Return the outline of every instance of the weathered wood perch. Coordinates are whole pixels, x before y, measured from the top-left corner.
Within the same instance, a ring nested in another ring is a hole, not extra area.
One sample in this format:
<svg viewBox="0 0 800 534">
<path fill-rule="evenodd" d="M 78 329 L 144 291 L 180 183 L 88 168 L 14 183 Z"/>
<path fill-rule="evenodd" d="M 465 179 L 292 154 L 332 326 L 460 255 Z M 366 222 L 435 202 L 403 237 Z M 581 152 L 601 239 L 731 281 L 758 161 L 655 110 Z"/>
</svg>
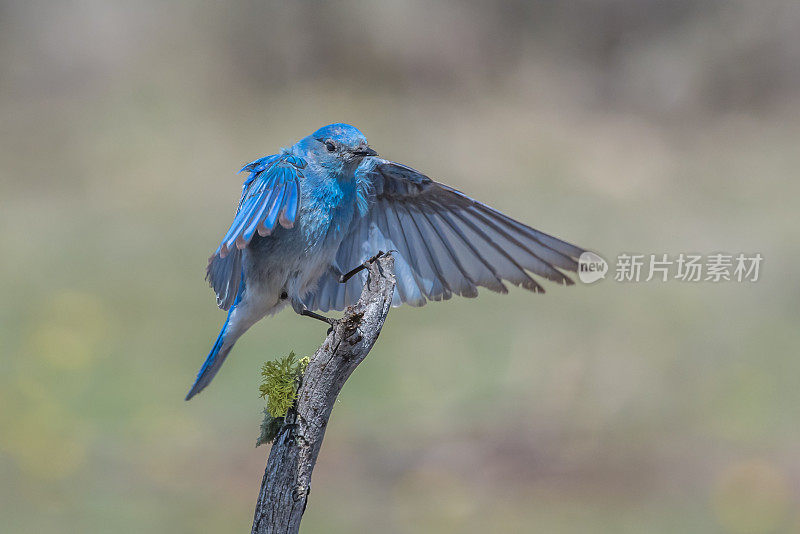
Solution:
<svg viewBox="0 0 800 534">
<path fill-rule="evenodd" d="M 391 304 L 395 284 L 394 261 L 391 255 L 383 255 L 368 266 L 368 278 L 357 304 L 348 308 L 311 359 L 302 378 L 294 407 L 289 411 L 270 451 L 256 507 L 252 530 L 254 534 L 298 533 L 309 495 L 311 478 L 332 408 L 340 390 L 353 371 L 365 358 L 373 346 L 383 326 Z"/>
</svg>

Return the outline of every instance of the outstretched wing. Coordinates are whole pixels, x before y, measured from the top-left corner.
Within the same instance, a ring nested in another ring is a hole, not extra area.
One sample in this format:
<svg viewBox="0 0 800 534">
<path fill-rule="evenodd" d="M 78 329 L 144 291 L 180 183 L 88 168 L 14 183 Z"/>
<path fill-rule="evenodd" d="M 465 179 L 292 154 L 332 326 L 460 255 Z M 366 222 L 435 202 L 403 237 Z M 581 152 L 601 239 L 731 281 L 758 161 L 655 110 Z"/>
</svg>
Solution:
<svg viewBox="0 0 800 534">
<path fill-rule="evenodd" d="M 366 158 L 356 174 L 370 207 L 354 224 L 338 250 L 336 261 L 339 270 L 347 271 L 380 251 L 394 250 L 397 286 L 392 305 L 409 304 L 420 307 L 428 300 L 446 300 L 454 294 L 475 298 L 479 286 L 501 293 L 508 292 L 503 280 L 536 292 L 544 292 L 543 288 L 529 273 L 563 284 L 574 284 L 561 270 L 577 271 L 577 259 L 584 250 L 516 221 L 446 185 L 436 182 L 410 167 L 375 157 Z M 336 268 L 321 279 L 316 291 L 304 300 L 309 309 L 342 309 L 358 300 L 365 275 L 354 277 L 346 284 L 339 284 Z"/>
<path fill-rule="evenodd" d="M 240 286 L 241 274 L 242 250 L 249 244 L 256 232 L 263 237 L 273 232 L 278 224 L 285 228 L 292 228 L 298 214 L 300 198 L 299 182 L 302 177 L 302 170 L 307 165 L 303 159 L 289 154 L 266 156 L 245 166 L 241 170 L 251 172 L 244 183 L 241 199 L 233 222 L 218 248 L 209 260 L 206 277 L 216 294 L 219 307 L 226 310 L 233 304 Z"/>
</svg>

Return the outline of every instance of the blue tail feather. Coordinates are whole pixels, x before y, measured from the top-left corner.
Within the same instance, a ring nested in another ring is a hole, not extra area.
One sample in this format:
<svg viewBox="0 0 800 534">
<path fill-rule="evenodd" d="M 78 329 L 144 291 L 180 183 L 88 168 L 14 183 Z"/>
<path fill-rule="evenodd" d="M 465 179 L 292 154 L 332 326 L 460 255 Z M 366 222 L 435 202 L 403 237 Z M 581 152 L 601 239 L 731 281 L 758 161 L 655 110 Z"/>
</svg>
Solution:
<svg viewBox="0 0 800 534">
<path fill-rule="evenodd" d="M 204 363 L 201 368 L 191 389 L 185 399 L 187 401 L 205 388 L 213 378 L 223 363 L 232 346 L 228 346 L 223 352 L 222 348 L 226 332 L 228 328 L 228 321 L 227 319 Z"/>
<path fill-rule="evenodd" d="M 192 387 L 185 399 L 187 401 L 201 391 L 209 384 L 216 374 L 241 333 L 235 334 L 229 331 L 229 328 L 234 311 L 241 301 L 245 288 L 245 283 L 244 276 L 242 273 L 236 298 L 230 308 L 227 315 L 226 320 L 213 346 L 200 370 Z M 222 347 L 226 338 L 226 337 L 235 336 L 229 341 L 228 345 L 223 351 Z"/>
</svg>

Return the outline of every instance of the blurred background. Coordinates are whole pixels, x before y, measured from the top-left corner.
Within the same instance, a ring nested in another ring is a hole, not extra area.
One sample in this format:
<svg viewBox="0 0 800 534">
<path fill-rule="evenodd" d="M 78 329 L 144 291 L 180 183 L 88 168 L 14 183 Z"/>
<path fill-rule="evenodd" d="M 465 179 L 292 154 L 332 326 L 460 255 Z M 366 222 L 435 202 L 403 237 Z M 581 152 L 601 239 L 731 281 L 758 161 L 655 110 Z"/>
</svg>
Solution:
<svg viewBox="0 0 800 534">
<path fill-rule="evenodd" d="M 232 219 L 241 187 L 240 165 L 288 145 L 330 121 L 356 124 L 382 156 L 409 164 L 532 225 L 614 259 L 621 253 L 761 253 L 765 259 L 757 283 L 601 283 L 564 288 L 550 284 L 542 297 L 519 290 L 392 311 L 377 346 L 341 392 L 317 467 L 303 532 L 724 532 L 743 533 L 800 532 L 800 287 L 791 266 L 800 263 L 800 149 L 800 2 L 634 0 L 551 2 L 360 2 L 0 1 L 0 8 L 0 507 L 3 532 L 247 532 L 268 450 L 254 447 L 264 403 L 258 396 L 260 364 L 287 353 L 310 354 L 325 336 L 324 327 L 288 312 L 258 324 L 242 340 L 210 388 L 189 404 L 182 401 L 224 318 L 203 278 L 207 258 Z"/>
</svg>

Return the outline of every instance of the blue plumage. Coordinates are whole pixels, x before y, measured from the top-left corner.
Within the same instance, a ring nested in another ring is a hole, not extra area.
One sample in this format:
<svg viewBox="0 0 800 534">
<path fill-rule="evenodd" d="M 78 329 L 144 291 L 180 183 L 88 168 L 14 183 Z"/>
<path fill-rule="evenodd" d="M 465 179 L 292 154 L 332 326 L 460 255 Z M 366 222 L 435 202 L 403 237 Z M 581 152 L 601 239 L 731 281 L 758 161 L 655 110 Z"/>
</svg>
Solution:
<svg viewBox="0 0 800 534">
<path fill-rule="evenodd" d="M 479 286 L 505 294 L 505 280 L 535 292 L 545 292 L 532 274 L 563 284 L 574 283 L 562 271 L 575 271 L 582 249 L 527 226 L 407 166 L 379 158 L 358 128 L 344 124 L 331 124 L 320 129 L 280 153 L 260 158 L 244 166 L 240 172 L 248 172 L 235 218 L 208 264 L 207 277 L 217 296 L 218 306 L 228 311 L 227 319 L 186 400 L 195 395 L 210 382 L 238 338 L 257 321 L 291 304 L 296 312 L 339 310 L 354 303 L 360 295 L 365 272 L 341 284 L 340 276 L 381 251 L 394 250 L 397 284 L 393 304 L 423 305 L 428 300 L 445 300 L 457 295 L 475 298 Z"/>
</svg>

